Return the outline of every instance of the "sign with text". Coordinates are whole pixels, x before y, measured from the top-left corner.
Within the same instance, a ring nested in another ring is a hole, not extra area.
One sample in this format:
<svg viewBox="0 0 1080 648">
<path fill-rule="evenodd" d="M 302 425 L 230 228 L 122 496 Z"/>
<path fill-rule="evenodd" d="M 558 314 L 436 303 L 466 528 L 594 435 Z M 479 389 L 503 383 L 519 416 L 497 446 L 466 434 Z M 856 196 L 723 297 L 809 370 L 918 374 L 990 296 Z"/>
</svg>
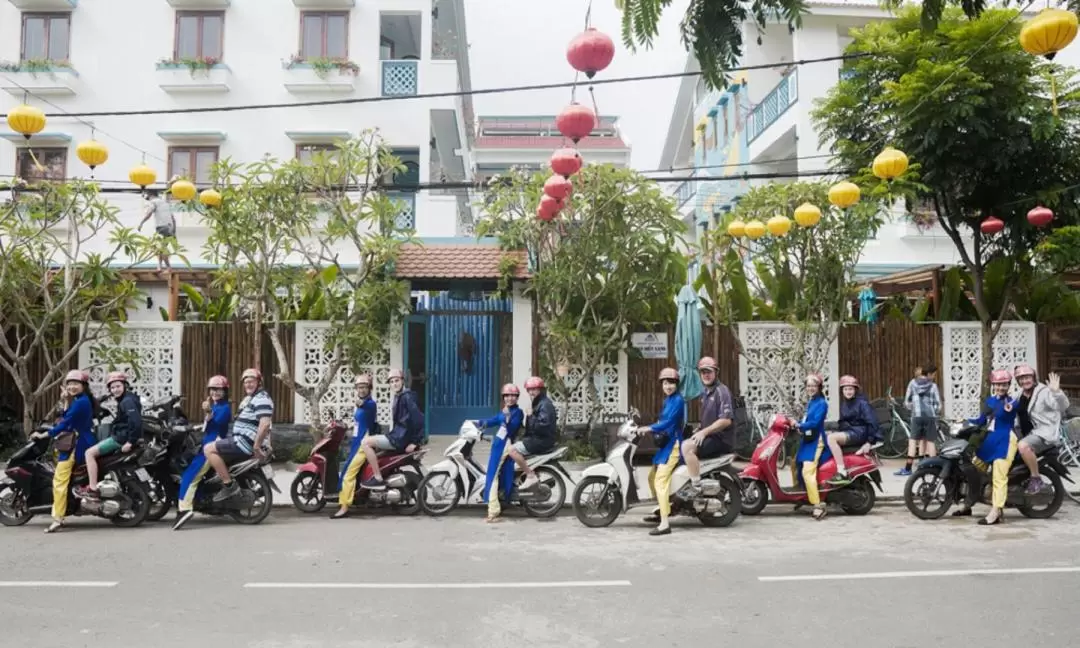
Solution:
<svg viewBox="0 0 1080 648">
<path fill-rule="evenodd" d="M 642 358 L 647 359 L 668 359 L 668 335 L 666 332 L 662 333 L 656 333 L 646 332 L 644 333 L 632 333 L 631 338 L 631 345 L 641 353 Z"/>
<path fill-rule="evenodd" d="M 1069 395 L 1070 399 L 1080 398 L 1080 326 L 1049 327 L 1048 336 L 1048 354 L 1049 366 L 1045 373 L 1053 372 L 1060 374 L 1062 389 Z"/>
</svg>

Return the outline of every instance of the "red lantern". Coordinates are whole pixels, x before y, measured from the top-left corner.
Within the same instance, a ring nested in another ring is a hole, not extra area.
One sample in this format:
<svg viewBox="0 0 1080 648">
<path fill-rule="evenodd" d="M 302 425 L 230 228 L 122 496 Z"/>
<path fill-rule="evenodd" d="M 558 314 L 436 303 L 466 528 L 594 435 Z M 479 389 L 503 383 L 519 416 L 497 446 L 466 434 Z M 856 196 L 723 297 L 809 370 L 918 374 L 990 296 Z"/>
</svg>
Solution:
<svg viewBox="0 0 1080 648">
<path fill-rule="evenodd" d="M 545 222 L 549 222 L 553 220 L 557 213 L 548 213 L 542 206 L 538 206 L 536 213 L 538 219 Z"/>
<path fill-rule="evenodd" d="M 581 139 L 588 136 L 596 126 L 596 117 L 592 110 L 579 104 L 573 103 L 565 108 L 556 118 L 556 125 L 561 134 L 570 139 L 576 144 Z"/>
<path fill-rule="evenodd" d="M 571 66 L 577 70 L 586 74 L 587 78 L 592 79 L 596 72 L 604 70 L 612 61 L 615 53 L 614 43 L 609 36 L 590 27 L 571 41 L 567 49 L 566 57 Z"/>
<path fill-rule="evenodd" d="M 541 199 L 538 206 L 538 216 L 543 220 L 550 220 L 554 218 L 562 208 L 565 203 L 561 200 L 549 195 L 544 195 Z"/>
<path fill-rule="evenodd" d="M 568 179 L 559 175 L 553 175 L 544 182 L 544 193 L 549 196 L 561 201 L 568 197 L 572 193 L 573 187 L 572 182 Z"/>
<path fill-rule="evenodd" d="M 568 178 L 578 172 L 583 165 L 583 161 L 580 155 L 575 149 L 569 148 L 563 148 L 555 151 L 551 157 L 550 166 L 553 172 Z"/>
<path fill-rule="evenodd" d="M 999 233 L 1004 229 L 1005 223 L 1001 220 L 993 216 L 990 216 L 980 223 L 980 229 L 983 234 L 992 235 Z"/>
<path fill-rule="evenodd" d="M 1041 206 L 1037 206 L 1028 212 L 1027 219 L 1031 225 L 1040 228 L 1047 226 L 1053 219 L 1053 212 L 1048 208 Z"/>
</svg>

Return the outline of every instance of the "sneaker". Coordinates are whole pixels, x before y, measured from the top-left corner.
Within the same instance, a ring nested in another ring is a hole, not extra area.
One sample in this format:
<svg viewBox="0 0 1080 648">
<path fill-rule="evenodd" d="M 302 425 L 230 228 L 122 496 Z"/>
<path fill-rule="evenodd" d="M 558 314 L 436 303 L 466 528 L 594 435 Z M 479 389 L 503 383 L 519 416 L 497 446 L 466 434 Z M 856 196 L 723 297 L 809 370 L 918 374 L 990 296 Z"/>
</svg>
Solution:
<svg viewBox="0 0 1080 648">
<path fill-rule="evenodd" d="M 846 473 L 837 472 L 834 476 L 829 479 L 826 483 L 832 485 L 837 486 L 841 486 L 849 484 L 851 480 Z"/>
<path fill-rule="evenodd" d="M 695 497 L 701 494 L 702 490 L 700 483 L 695 484 L 692 480 L 687 488 L 688 488 L 687 494 L 691 497 Z"/>
<path fill-rule="evenodd" d="M 188 511 L 178 512 L 176 520 L 173 526 L 173 531 L 178 530 L 191 519 L 194 515 L 194 511 Z"/>
<path fill-rule="evenodd" d="M 1025 492 L 1026 495 L 1034 495 L 1039 493 L 1043 487 L 1043 483 L 1041 477 L 1036 477 L 1032 476 L 1027 482 Z"/>
<path fill-rule="evenodd" d="M 899 477 L 909 476 L 912 474 L 912 470 L 908 467 L 904 467 L 894 473 L 894 476 L 901 476 Z"/>
<path fill-rule="evenodd" d="M 386 488 L 385 481 L 373 477 L 363 481 L 361 484 L 362 487 L 369 490 L 385 490 Z"/>
<path fill-rule="evenodd" d="M 521 491 L 527 491 L 535 489 L 540 483 L 538 477 L 534 476 L 527 476 L 521 485 L 518 490 Z"/>
<path fill-rule="evenodd" d="M 218 492 L 213 497 L 213 502 L 222 502 L 240 493 L 239 485 L 235 481 L 231 481 L 228 485 L 226 485 Z"/>
</svg>

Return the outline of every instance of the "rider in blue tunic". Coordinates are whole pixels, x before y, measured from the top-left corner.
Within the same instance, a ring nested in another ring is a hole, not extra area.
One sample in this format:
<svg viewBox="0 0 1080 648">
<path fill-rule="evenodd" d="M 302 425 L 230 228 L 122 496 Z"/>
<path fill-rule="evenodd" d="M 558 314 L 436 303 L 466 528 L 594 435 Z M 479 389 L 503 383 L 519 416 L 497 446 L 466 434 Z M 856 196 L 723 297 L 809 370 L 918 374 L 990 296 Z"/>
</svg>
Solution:
<svg viewBox="0 0 1080 648">
<path fill-rule="evenodd" d="M 204 423 L 203 438 L 194 457 L 182 474 L 178 494 L 178 506 L 177 517 L 172 530 L 179 530 L 193 517 L 194 500 L 199 484 L 210 468 L 202 449 L 205 445 L 227 437 L 232 416 L 231 406 L 228 399 L 229 393 L 229 383 L 226 377 L 217 375 L 210 378 L 207 385 L 208 399 L 203 403 Z"/>
<path fill-rule="evenodd" d="M 488 506 L 486 521 L 490 523 L 498 521 L 501 514 L 500 493 L 504 494 L 509 500 L 514 484 L 515 465 L 513 461 L 505 461 L 516 436 L 524 421 L 524 413 L 517 404 L 520 393 L 519 388 L 513 384 L 505 384 L 501 390 L 504 406 L 503 410 L 490 419 L 475 422 L 482 430 L 498 427 L 498 432 L 493 440 L 487 469 L 483 497 Z"/>
<path fill-rule="evenodd" d="M 795 466 L 800 469 L 796 471 L 798 480 L 805 486 L 808 502 L 814 507 L 812 514 L 815 520 L 822 520 L 826 514 L 826 509 L 820 498 L 817 481 L 818 467 L 830 459 L 832 454 L 826 442 L 826 435 L 824 425 L 828 412 L 828 402 L 823 392 L 823 378 L 818 374 L 807 375 L 805 383 L 809 400 L 803 421 L 794 425 L 802 432 L 802 439 L 795 458 Z"/>
<path fill-rule="evenodd" d="M 992 427 L 976 452 L 975 465 L 985 472 L 992 472 L 992 508 L 986 518 L 978 520 L 980 525 L 994 525 L 1003 521 L 1003 510 L 1007 498 L 1008 474 L 1018 449 L 1018 438 L 1014 431 L 1019 404 L 1007 394 L 1012 381 L 1012 375 L 1006 370 L 991 371 L 990 380 L 993 392 L 986 402 L 983 411 L 978 418 L 967 419 L 969 424 L 984 426 L 991 422 Z M 954 513 L 955 516 L 970 515 L 970 509 L 964 507 Z"/>
<path fill-rule="evenodd" d="M 673 368 L 666 368 L 661 371 L 659 378 L 665 398 L 658 422 L 652 425 L 639 428 L 639 432 L 652 434 L 657 451 L 653 458 L 653 466 L 649 474 L 648 483 L 652 496 L 657 499 L 658 509 L 654 514 L 645 518 L 646 523 L 658 523 L 657 527 L 650 531 L 650 535 L 666 535 L 671 533 L 669 522 L 670 508 L 670 486 L 673 472 L 678 466 L 682 459 L 680 450 L 685 422 L 686 405 L 684 399 L 678 392 L 679 372 Z"/>
<path fill-rule="evenodd" d="M 331 515 L 331 519 L 340 519 L 348 515 L 349 509 L 354 502 L 358 477 L 363 466 L 366 462 L 366 454 L 362 449 L 362 443 L 367 434 L 378 434 L 377 413 L 377 404 L 371 395 L 373 382 L 371 375 L 365 373 L 355 376 L 354 383 L 357 395 L 357 405 L 354 412 L 354 434 L 349 453 L 339 476 L 339 510 Z"/>
</svg>

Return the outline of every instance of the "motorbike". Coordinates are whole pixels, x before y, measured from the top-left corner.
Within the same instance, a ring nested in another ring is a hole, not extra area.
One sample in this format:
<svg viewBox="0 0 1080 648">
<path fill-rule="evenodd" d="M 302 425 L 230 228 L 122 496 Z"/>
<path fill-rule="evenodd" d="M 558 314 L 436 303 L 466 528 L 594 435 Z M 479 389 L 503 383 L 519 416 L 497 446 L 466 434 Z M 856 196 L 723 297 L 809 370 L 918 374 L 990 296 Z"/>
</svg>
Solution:
<svg viewBox="0 0 1080 648">
<path fill-rule="evenodd" d="M 963 503 L 969 508 L 979 502 L 989 505 L 991 501 L 992 482 L 989 475 L 984 476 L 972 461 L 973 453 L 970 448 L 971 437 L 984 428 L 956 423 L 950 431 L 951 438 L 942 444 L 937 456 L 922 460 L 904 485 L 904 501 L 909 511 L 918 518 L 924 520 L 940 519 L 956 503 Z M 1060 461 L 1057 448 L 1052 448 L 1038 456 L 1039 471 L 1044 480 L 1044 487 L 1038 494 L 1026 494 L 1026 484 L 1031 474 L 1018 452 L 1009 471 L 1006 508 L 1016 508 L 1025 517 L 1037 519 L 1050 518 L 1059 510 L 1064 500 L 1066 488 L 1063 481 L 1074 483 L 1066 466 Z"/>
<path fill-rule="evenodd" d="M 97 496 L 79 497 L 76 493 L 77 489 L 89 483 L 85 465 L 76 467 L 69 482 L 67 511 L 69 516 L 91 515 L 107 519 L 118 527 L 137 527 L 146 520 L 152 502 L 147 487 L 151 477 L 146 470 L 136 465 L 137 450 L 124 454 L 118 452 L 99 459 L 100 474 L 102 478 L 99 483 Z M 31 440 L 11 456 L 0 483 L 0 523 L 6 526 L 19 526 L 25 524 L 36 514 L 50 512 L 53 501 L 52 479 L 56 470 L 49 449 L 51 440 L 47 437 Z M 40 426 L 36 432 L 49 430 L 47 426 Z"/>
<path fill-rule="evenodd" d="M 445 459 L 435 465 L 421 483 L 418 491 L 421 510 L 432 517 L 446 515 L 459 505 L 482 502 L 487 471 L 474 460 L 473 453 L 476 442 L 483 440 L 490 441 L 472 421 L 465 421 L 459 431 L 459 437 L 444 452 Z M 569 450 L 565 447 L 559 447 L 548 453 L 527 457 L 527 461 L 539 480 L 537 488 L 520 493 L 519 488 L 526 475 L 520 468 L 515 468 L 515 484 L 507 504 L 520 505 L 531 517 L 548 518 L 555 516 L 566 501 L 567 485 L 574 483 L 569 474 L 558 462 Z M 427 496 L 430 491 L 435 496 L 436 502 L 429 502 Z"/>
<path fill-rule="evenodd" d="M 428 450 L 421 447 L 411 452 L 378 452 L 379 467 L 386 485 L 386 490 L 371 490 L 360 487 L 360 483 L 373 475 L 372 466 L 365 465 L 358 476 L 354 506 L 376 509 L 386 507 L 400 515 L 415 515 L 420 509 L 417 499 L 418 488 L 424 476 L 424 471 L 421 460 Z M 291 497 L 295 507 L 304 513 L 316 513 L 322 510 L 328 501 L 339 502 L 339 475 L 337 458 L 348 429 L 343 423 L 335 420 L 329 424 L 326 432 L 311 450 L 308 461 L 299 467 L 291 486 Z"/>
<path fill-rule="evenodd" d="M 572 504 L 578 520 L 586 526 L 596 528 L 609 526 L 621 514 L 634 507 L 656 505 L 656 500 L 639 500 L 633 460 L 641 435 L 637 430 L 638 411 L 632 409 L 628 420 L 620 426 L 616 436 L 619 440 L 609 452 L 604 462 L 586 468 L 572 496 Z M 673 473 L 670 488 L 671 514 L 695 517 L 708 527 L 727 527 L 735 521 L 742 509 L 740 481 L 732 465 L 734 454 L 701 460 L 700 472 L 702 479 L 699 493 L 694 493 L 690 486 L 690 477 L 685 465 L 679 466 Z"/>
<path fill-rule="evenodd" d="M 139 458 L 139 465 L 147 469 L 152 477 L 150 485 L 151 507 L 147 520 L 157 521 L 163 518 L 175 503 L 175 494 L 165 487 L 171 480 L 171 474 L 181 474 L 199 449 L 199 440 L 195 433 L 201 430 L 201 426 L 191 426 L 180 405 L 183 400 L 183 396 L 176 395 L 154 402 L 143 409 L 144 438 L 150 439 Z"/>
<path fill-rule="evenodd" d="M 795 422 L 782 414 L 777 414 L 773 418 L 767 434 L 754 450 L 750 462 L 739 474 L 743 487 L 742 512 L 748 515 L 760 514 L 770 500 L 775 503 L 809 504 L 805 490 L 795 487 L 782 487 L 779 481 L 778 457 L 786 436 L 791 433 Z M 822 502 L 838 504 L 845 513 L 852 515 L 866 515 L 871 511 L 876 501 L 875 487 L 883 493 L 880 469 L 881 464 L 874 450 L 883 444 L 874 444 L 866 455 L 855 454 L 862 444 L 841 447 L 850 482 L 843 485 L 835 485 L 827 482 L 836 474 L 836 463 L 832 458 L 820 465 L 817 472 L 818 487 Z"/>
</svg>

